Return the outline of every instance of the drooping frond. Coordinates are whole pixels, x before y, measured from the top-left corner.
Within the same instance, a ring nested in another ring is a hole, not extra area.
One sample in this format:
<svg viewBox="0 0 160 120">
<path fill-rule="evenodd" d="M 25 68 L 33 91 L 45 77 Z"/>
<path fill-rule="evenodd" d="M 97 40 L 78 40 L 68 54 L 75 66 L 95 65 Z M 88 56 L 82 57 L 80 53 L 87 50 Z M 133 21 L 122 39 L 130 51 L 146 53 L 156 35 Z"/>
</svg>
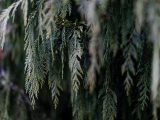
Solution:
<svg viewBox="0 0 160 120">
<path fill-rule="evenodd" d="M 21 8 L 23 12 L 24 25 L 26 25 L 28 21 L 27 22 L 28 16 L 28 10 L 29 0 L 22 0 Z"/>
<path fill-rule="evenodd" d="M 50 90 L 51 90 L 52 98 L 54 105 L 55 109 L 56 109 L 59 102 L 60 91 L 62 91 L 61 80 L 60 75 L 61 77 L 60 73 L 55 72 L 57 71 L 49 70 L 49 75 L 48 82 Z M 54 69 L 53 67 L 52 69 Z"/>
<path fill-rule="evenodd" d="M 136 116 L 138 119 L 142 119 L 140 118 L 144 115 L 142 115 L 145 109 L 145 107 L 146 109 L 149 103 L 149 99 L 150 95 L 149 97 L 150 89 L 150 85 L 149 87 L 150 83 L 150 80 L 147 78 L 149 78 L 149 74 L 147 74 L 149 70 L 148 66 L 146 64 L 146 67 L 144 71 L 145 71 L 140 78 L 137 84 L 138 94 L 139 92 L 138 99 L 138 100 L 134 110 L 133 109 L 133 114 L 136 114 Z"/>
<path fill-rule="evenodd" d="M 59 103 L 59 100 L 60 94 L 63 90 L 62 85 L 62 77 L 61 77 L 63 73 L 62 72 L 62 66 L 63 66 L 61 62 L 62 61 L 61 58 L 61 49 L 59 45 L 58 47 L 59 41 L 60 40 L 58 38 L 62 37 L 59 35 L 59 31 L 57 30 L 47 42 L 46 40 L 45 58 L 46 66 L 48 67 L 46 67 L 48 75 L 47 74 L 48 78 L 48 82 L 49 88 L 51 92 L 52 100 L 53 100 L 54 108 L 56 109 Z M 53 43 L 52 44 L 52 45 L 49 44 Z M 54 60 L 53 58 L 54 56 Z"/>
<path fill-rule="evenodd" d="M 116 106 L 117 102 L 117 98 L 115 93 L 110 89 L 107 89 L 106 91 L 106 95 L 104 96 L 103 105 L 103 112 L 102 110 L 103 116 L 103 120 L 114 120 L 116 116 L 117 112 L 116 114 L 117 109 Z"/>
<path fill-rule="evenodd" d="M 137 85 L 137 87 L 139 90 L 139 95 L 140 93 L 138 101 L 141 105 L 140 107 L 142 111 L 143 109 L 144 111 L 145 107 L 149 104 L 146 103 L 149 101 L 149 90 L 150 86 L 149 85 L 148 74 L 145 73 L 144 76 L 143 74 Z"/>
<path fill-rule="evenodd" d="M 0 15 L 0 44 L 2 49 L 4 46 L 5 40 L 5 36 L 7 32 L 7 24 L 10 17 L 10 15 L 13 19 L 14 21 L 15 13 L 16 11 L 18 6 L 22 3 L 23 0 L 20 0 L 16 2 L 9 6 L 8 8 L 4 9 Z"/>
<path fill-rule="evenodd" d="M 124 84 L 127 95 L 129 95 L 130 90 L 133 85 L 134 81 L 133 83 L 133 76 L 137 75 L 136 74 L 136 70 L 134 60 L 136 61 L 138 58 L 138 54 L 137 50 L 139 46 L 138 45 L 138 41 L 140 40 L 137 32 L 135 31 L 137 30 L 134 30 L 126 44 L 124 50 L 123 55 L 125 59 L 125 60 L 122 66 L 122 74 L 126 76 L 125 79 Z"/>
<path fill-rule="evenodd" d="M 26 27 L 25 34 L 25 41 L 26 59 L 25 63 L 26 79 L 26 85 L 25 83 L 26 90 L 29 95 L 31 99 L 32 104 L 34 107 L 35 103 L 35 98 L 38 98 L 38 93 L 40 88 L 43 84 L 44 79 L 45 75 L 45 70 L 43 58 L 40 57 L 40 52 L 38 51 L 43 49 L 38 49 L 38 40 L 35 36 L 34 30 L 35 28 L 36 19 L 35 18 L 37 12 L 36 11 L 31 14 Z"/>
<path fill-rule="evenodd" d="M 75 96 L 77 96 L 81 81 L 80 83 L 80 81 L 83 77 L 82 78 L 83 71 L 81 67 L 81 63 L 80 62 L 82 57 L 83 51 L 82 47 L 80 41 L 81 43 L 81 38 L 82 26 L 79 26 L 78 30 L 74 30 L 72 36 L 71 40 L 69 42 L 70 46 L 70 50 L 69 52 L 70 56 L 69 57 L 69 64 L 71 72 L 72 89 L 75 94 Z"/>
</svg>

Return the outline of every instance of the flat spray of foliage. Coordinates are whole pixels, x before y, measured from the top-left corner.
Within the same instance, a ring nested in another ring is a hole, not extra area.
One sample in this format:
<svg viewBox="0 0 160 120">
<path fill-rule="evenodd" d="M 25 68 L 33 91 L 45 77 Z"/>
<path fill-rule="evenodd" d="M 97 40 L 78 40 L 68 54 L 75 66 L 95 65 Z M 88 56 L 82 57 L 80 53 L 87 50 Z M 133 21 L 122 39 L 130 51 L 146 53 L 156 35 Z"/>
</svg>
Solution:
<svg viewBox="0 0 160 120">
<path fill-rule="evenodd" d="M 25 47 L 24 47 L 26 56 L 25 61 L 25 87 L 31 101 L 32 106 L 34 107 L 40 90 L 46 81 L 50 89 L 55 109 L 58 107 L 59 97 L 63 89 L 63 83 L 65 79 L 66 68 L 69 67 L 70 73 L 71 100 L 73 111 L 73 118 L 76 120 L 113 120 L 118 117 L 122 117 L 119 119 L 125 119 L 125 113 L 121 113 L 122 111 L 128 109 L 128 116 L 132 116 L 135 119 L 147 119 L 143 116 L 147 115 L 148 106 L 153 102 L 153 118 L 157 120 L 157 109 L 160 104 L 159 83 L 160 65 L 160 4 L 159 0 L 77 0 L 18 0 L 14 2 L 7 8 L 1 11 L 0 18 L 0 40 L 1 48 L 4 48 L 6 40 L 5 38 L 7 25 L 10 19 L 14 20 L 17 11 L 20 10 L 23 16 L 25 33 L 24 42 L 25 40 Z M 150 56 L 153 52 L 153 57 L 151 60 Z M 119 103 L 119 100 L 127 103 Z"/>
</svg>

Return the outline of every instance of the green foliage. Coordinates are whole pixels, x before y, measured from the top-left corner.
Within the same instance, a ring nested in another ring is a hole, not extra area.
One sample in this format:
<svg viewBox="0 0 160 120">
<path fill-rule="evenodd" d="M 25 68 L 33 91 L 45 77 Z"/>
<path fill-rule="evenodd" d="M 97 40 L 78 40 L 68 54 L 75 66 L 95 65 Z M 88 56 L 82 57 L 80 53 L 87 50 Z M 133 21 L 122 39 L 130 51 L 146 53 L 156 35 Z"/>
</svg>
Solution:
<svg viewBox="0 0 160 120">
<path fill-rule="evenodd" d="M 39 55 L 39 53 L 37 49 L 38 44 L 38 40 L 35 36 L 34 30 L 35 24 L 35 18 L 36 12 L 34 12 L 32 16 L 32 13 L 31 16 L 29 20 L 28 24 L 25 31 L 26 32 L 25 37 L 25 44 L 26 56 L 26 60 L 25 64 L 26 64 L 25 68 L 26 72 L 26 85 L 25 83 L 26 91 L 28 92 L 32 102 L 32 105 L 36 104 L 35 103 L 35 97 L 38 98 L 38 94 L 40 87 L 41 86 L 43 85 L 43 81 L 45 76 L 43 60 L 43 58 L 39 58 L 41 57 L 37 55 L 37 51 Z"/>
<path fill-rule="evenodd" d="M 55 109 L 56 109 L 59 102 L 60 91 L 62 91 L 62 89 L 60 75 L 59 73 L 55 73 L 57 72 L 55 71 L 50 70 L 49 73 L 49 77 L 48 81 L 49 87 L 51 90 L 52 98 L 54 105 Z"/>
<path fill-rule="evenodd" d="M 147 103 L 149 100 L 149 95 L 148 97 L 149 89 L 149 80 L 147 80 L 148 78 L 147 74 L 144 74 L 140 80 L 137 85 L 137 87 L 139 90 L 140 95 L 139 96 L 138 100 L 141 105 L 140 106 L 141 110 L 144 110 L 145 108 L 148 104 Z"/>
<path fill-rule="evenodd" d="M 106 94 L 103 101 L 103 112 L 102 110 L 103 116 L 103 120 L 113 120 L 116 118 L 116 114 L 117 106 L 116 108 L 117 100 L 117 96 L 116 95 L 112 90 L 108 89 L 106 90 Z"/>
<path fill-rule="evenodd" d="M 158 104 L 159 74 L 159 43 L 160 39 L 159 32 L 160 23 L 159 20 L 160 4 L 158 0 L 152 1 L 138 0 L 140 1 L 124 0 L 119 1 L 107 0 L 94 0 L 90 1 L 86 0 L 82 1 L 76 0 L 22 0 L 18 0 L 15 2 L 12 1 L 10 6 L 2 11 L 0 15 L 0 42 L 2 49 L 7 41 L 6 35 L 8 35 L 7 30 L 10 22 L 9 18 L 17 19 L 18 14 L 22 14 L 24 24 L 24 39 L 25 43 L 24 47 L 25 51 L 25 88 L 31 101 L 31 105 L 36 109 L 35 104 L 39 96 L 46 86 L 49 88 L 55 109 L 57 108 L 59 103 L 61 107 L 62 95 L 66 92 L 71 102 L 72 112 L 72 117 L 76 120 L 103 120 L 126 119 L 124 120 L 132 119 L 134 113 L 138 119 L 145 119 L 142 116 L 152 112 L 152 108 L 156 118 Z M 152 83 L 150 83 L 151 66 L 147 64 L 152 62 L 147 55 L 151 56 L 152 46 L 147 51 L 149 52 L 143 52 L 143 49 L 151 44 L 147 39 L 152 39 L 153 43 L 152 79 Z M 5 117 L 9 120 L 8 105 L 5 109 Z M 143 41 L 141 38 L 142 34 L 146 36 Z M 147 54 L 145 59 L 143 58 L 143 54 Z M 23 12 L 17 12 L 20 8 Z M 152 98 L 150 98 L 150 91 L 152 94 Z M 139 73 L 140 68 L 143 72 Z M 151 99 L 153 104 L 150 106 Z M 140 114 L 144 111 L 143 115 Z M 149 107 L 151 109 L 147 111 Z"/>
<path fill-rule="evenodd" d="M 125 89 L 128 96 L 130 91 L 131 86 L 133 86 L 133 80 L 132 76 L 135 76 L 136 75 L 136 71 L 134 62 L 133 60 L 137 61 L 138 57 L 138 55 L 137 50 L 139 46 L 138 47 L 138 43 L 140 39 L 137 39 L 137 35 L 136 37 L 137 34 L 135 30 L 134 30 L 129 39 L 126 43 L 124 50 L 123 55 L 125 59 L 125 60 L 122 66 L 122 75 L 126 74 L 125 75 L 126 77 L 124 83 Z"/>
<path fill-rule="evenodd" d="M 82 70 L 80 61 L 82 58 L 83 51 L 80 41 L 81 43 L 81 36 L 82 28 L 83 27 L 79 26 L 78 30 L 74 30 L 72 36 L 71 40 L 69 41 L 70 45 L 69 55 L 70 55 L 69 61 L 69 65 L 71 70 L 71 75 L 72 87 L 73 91 L 75 94 L 75 96 L 77 96 L 79 88 L 81 83 L 80 80 L 84 79 L 83 78 L 82 73 L 83 75 L 83 70 Z"/>
</svg>

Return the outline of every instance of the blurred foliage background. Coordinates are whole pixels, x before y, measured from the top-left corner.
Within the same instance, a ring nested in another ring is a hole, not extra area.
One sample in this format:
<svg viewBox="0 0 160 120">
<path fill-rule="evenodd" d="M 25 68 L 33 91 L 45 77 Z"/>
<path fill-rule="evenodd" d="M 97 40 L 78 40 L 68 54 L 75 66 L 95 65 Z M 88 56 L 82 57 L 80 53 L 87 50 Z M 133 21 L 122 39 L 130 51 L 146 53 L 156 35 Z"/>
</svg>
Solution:
<svg viewBox="0 0 160 120">
<path fill-rule="evenodd" d="M 160 105 L 159 81 L 160 30 L 160 0 L 67 0 L 0 0 L 0 42 L 1 46 L 0 53 L 0 120 L 62 120 L 66 119 L 71 120 L 129 120 L 156 120 L 160 119 L 160 113 L 159 109 Z"/>
</svg>

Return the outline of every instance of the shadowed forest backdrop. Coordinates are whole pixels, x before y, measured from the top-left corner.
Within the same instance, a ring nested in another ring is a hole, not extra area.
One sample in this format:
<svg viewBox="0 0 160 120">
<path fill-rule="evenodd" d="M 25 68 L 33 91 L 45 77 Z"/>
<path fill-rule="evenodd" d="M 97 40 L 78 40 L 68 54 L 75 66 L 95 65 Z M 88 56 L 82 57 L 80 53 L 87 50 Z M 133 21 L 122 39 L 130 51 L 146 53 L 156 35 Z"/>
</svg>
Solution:
<svg viewBox="0 0 160 120">
<path fill-rule="evenodd" d="M 160 0 L 0 0 L 0 43 L 1 47 L 0 52 L 0 120 L 73 120 L 152 120 L 156 120 L 160 119 L 160 113 L 159 109 L 160 105 L 159 81 L 160 67 Z"/>
</svg>

